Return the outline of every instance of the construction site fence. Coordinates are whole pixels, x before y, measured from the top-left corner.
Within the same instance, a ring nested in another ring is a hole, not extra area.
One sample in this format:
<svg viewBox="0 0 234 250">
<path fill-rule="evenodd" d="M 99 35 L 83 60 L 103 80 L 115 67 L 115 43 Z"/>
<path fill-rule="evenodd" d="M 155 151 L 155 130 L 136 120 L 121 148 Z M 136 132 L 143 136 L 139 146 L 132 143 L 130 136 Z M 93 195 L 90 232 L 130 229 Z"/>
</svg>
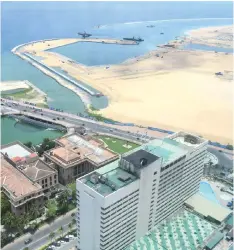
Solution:
<svg viewBox="0 0 234 250">
<path fill-rule="evenodd" d="M 135 126 L 135 124 L 133 123 L 123 123 L 112 121 L 105 120 L 104 122 L 108 124 L 110 124 L 122 126 Z M 146 128 L 153 131 L 157 131 L 163 133 L 171 134 L 175 133 L 173 131 L 165 130 L 153 127 L 148 127 Z M 216 142 L 209 141 L 208 144 L 214 146 L 225 149 L 227 149 L 227 147 L 228 145 L 223 144 Z M 231 149 L 230 151 L 232 151 Z"/>
</svg>

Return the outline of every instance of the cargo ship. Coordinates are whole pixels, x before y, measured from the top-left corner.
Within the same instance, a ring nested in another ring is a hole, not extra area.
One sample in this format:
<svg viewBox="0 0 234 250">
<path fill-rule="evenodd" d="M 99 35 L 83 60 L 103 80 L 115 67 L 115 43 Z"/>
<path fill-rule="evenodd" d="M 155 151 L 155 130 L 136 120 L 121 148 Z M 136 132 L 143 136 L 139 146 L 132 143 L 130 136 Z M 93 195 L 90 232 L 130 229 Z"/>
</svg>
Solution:
<svg viewBox="0 0 234 250">
<path fill-rule="evenodd" d="M 123 40 L 128 40 L 138 42 L 140 42 L 145 41 L 143 39 L 139 37 L 140 38 L 131 37 L 133 38 L 123 38 Z"/>
</svg>

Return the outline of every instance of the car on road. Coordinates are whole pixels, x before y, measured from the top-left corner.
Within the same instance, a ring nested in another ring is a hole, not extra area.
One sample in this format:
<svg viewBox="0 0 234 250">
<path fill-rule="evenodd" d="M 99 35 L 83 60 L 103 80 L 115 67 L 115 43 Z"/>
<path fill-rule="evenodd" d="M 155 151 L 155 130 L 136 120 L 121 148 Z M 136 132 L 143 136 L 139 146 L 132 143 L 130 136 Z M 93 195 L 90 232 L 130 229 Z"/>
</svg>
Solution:
<svg viewBox="0 0 234 250">
<path fill-rule="evenodd" d="M 63 239 L 64 241 L 69 242 L 70 238 L 67 236 L 66 235 Z"/>
<path fill-rule="evenodd" d="M 63 240 L 59 240 L 58 242 L 57 240 L 57 243 L 62 244 L 67 243 Z"/>
<path fill-rule="evenodd" d="M 53 246 L 58 247 L 62 245 L 58 242 L 54 242 L 50 245 Z"/>
<path fill-rule="evenodd" d="M 45 249 L 48 250 L 52 250 L 56 249 L 56 247 L 52 245 L 50 246 L 49 246 Z"/>
<path fill-rule="evenodd" d="M 32 239 L 30 238 L 27 239 L 23 242 L 26 244 L 30 244 L 28 243 L 32 242 Z"/>
<path fill-rule="evenodd" d="M 68 238 L 70 239 L 74 239 L 75 237 L 75 236 L 71 234 L 66 236 L 70 237 Z"/>
</svg>

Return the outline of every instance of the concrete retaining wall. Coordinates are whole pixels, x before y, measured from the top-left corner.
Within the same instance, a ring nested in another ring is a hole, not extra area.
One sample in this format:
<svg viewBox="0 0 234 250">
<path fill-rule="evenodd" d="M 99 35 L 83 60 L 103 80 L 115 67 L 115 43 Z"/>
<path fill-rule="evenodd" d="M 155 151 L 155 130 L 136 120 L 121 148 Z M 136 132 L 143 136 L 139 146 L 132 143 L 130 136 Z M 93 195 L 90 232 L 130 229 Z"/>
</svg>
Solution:
<svg viewBox="0 0 234 250">
<path fill-rule="evenodd" d="M 84 86 L 71 79 L 63 74 L 50 67 L 49 67 L 43 63 L 41 62 L 40 62 L 34 58 L 30 55 L 26 53 L 23 53 L 23 55 L 37 63 L 41 66 L 45 68 L 51 72 L 54 73 L 62 78 L 67 81 L 68 81 L 74 85 L 78 87 L 89 94 L 93 96 L 96 96 L 96 93 L 90 90 Z"/>
</svg>

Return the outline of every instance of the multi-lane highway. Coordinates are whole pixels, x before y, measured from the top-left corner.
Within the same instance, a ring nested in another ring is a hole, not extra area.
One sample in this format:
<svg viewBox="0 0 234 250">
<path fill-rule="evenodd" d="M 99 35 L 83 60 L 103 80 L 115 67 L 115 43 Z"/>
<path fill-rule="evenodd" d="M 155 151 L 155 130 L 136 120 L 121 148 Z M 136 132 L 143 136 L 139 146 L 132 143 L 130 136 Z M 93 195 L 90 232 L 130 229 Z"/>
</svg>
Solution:
<svg viewBox="0 0 234 250">
<path fill-rule="evenodd" d="M 139 128 L 139 132 L 135 133 L 121 129 L 121 125 L 117 127 L 110 124 L 106 124 L 102 122 L 98 122 L 94 120 L 81 117 L 77 115 L 65 112 L 61 112 L 44 108 L 37 108 L 31 105 L 25 104 L 25 103 L 8 100 L 4 100 L 6 101 L 2 101 L 2 113 L 6 113 L 14 111 L 16 112 L 19 111 L 26 115 L 33 114 L 31 115 L 41 116 L 42 119 L 46 119 L 53 120 L 58 122 L 61 121 L 68 124 L 76 126 L 83 126 L 91 132 L 107 133 L 112 135 L 117 136 L 136 141 L 143 142 L 153 139 L 158 137 L 152 136 L 148 136 L 147 129 L 143 129 Z"/>
<path fill-rule="evenodd" d="M 56 238 L 61 235 L 58 233 L 58 229 L 62 226 L 65 234 L 70 231 L 68 226 L 70 222 L 71 224 L 73 217 L 71 216 L 75 211 L 76 210 L 72 211 L 71 211 L 64 215 L 59 217 L 53 222 L 49 224 L 46 224 L 40 228 L 33 234 L 32 235 L 28 233 L 20 237 L 13 242 L 3 247 L 3 250 L 24 250 L 25 247 L 27 247 L 31 250 L 36 250 L 45 245 L 50 243 L 49 233 L 53 232 L 56 234 Z M 69 243 L 64 244 L 62 248 L 55 248 L 59 250 L 62 249 L 68 249 L 76 245 L 76 239 L 74 242 L 74 240 Z M 33 241 L 26 245 L 24 242 L 25 240 L 29 239 L 30 237 Z M 64 248 L 68 246 L 70 247 L 68 248 Z"/>
</svg>

